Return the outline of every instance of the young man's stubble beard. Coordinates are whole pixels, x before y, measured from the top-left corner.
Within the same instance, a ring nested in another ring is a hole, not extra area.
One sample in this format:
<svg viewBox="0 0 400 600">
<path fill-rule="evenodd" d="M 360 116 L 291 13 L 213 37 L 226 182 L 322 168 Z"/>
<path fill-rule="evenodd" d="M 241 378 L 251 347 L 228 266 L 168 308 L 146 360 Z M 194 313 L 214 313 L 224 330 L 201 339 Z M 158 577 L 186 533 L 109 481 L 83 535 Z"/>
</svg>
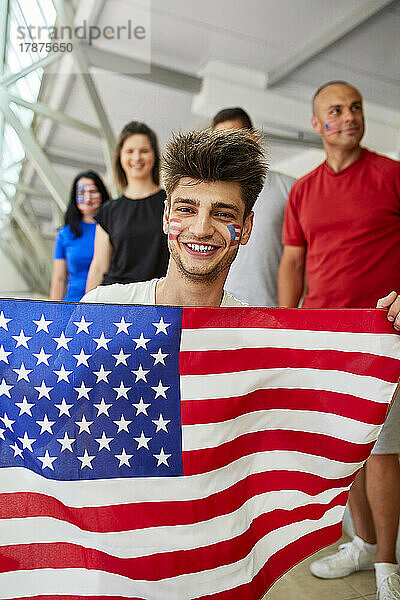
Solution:
<svg viewBox="0 0 400 600">
<path fill-rule="evenodd" d="M 178 270 L 187 280 L 194 282 L 198 282 L 211 283 L 215 281 L 221 273 L 229 268 L 236 257 L 239 248 L 239 244 L 233 251 L 226 254 L 221 261 L 214 266 L 210 271 L 195 273 L 188 271 L 182 263 L 180 256 L 173 243 L 168 243 L 170 254 L 175 263 Z"/>
</svg>

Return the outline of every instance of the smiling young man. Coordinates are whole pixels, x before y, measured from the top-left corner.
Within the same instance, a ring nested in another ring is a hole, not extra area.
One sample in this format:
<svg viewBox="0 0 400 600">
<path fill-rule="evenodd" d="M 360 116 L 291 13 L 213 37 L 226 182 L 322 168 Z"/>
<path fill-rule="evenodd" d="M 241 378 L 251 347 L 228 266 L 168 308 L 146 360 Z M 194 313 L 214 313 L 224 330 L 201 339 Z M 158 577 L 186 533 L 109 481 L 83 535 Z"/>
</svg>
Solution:
<svg viewBox="0 0 400 600">
<path fill-rule="evenodd" d="M 346 82 L 334 81 L 319 87 L 313 99 L 312 127 L 321 135 L 327 161 L 293 184 L 286 209 L 282 240 L 285 246 L 279 272 L 279 298 L 281 307 L 296 307 L 304 291 L 304 270 L 307 276 L 307 290 L 303 304 L 304 308 L 366 308 L 375 306 L 378 298 L 394 287 L 398 289 L 400 282 L 400 163 L 370 151 L 360 145 L 365 128 L 361 93 Z M 314 562 L 310 568 L 314 575 L 323 578 L 343 577 L 355 571 L 375 568 L 379 600 L 400 600 L 400 578 L 395 554 L 400 508 L 400 472 L 398 456 L 400 448 L 400 400 L 397 396 L 371 455 L 351 488 L 349 499 L 356 535 L 352 541 L 340 548 L 337 553 Z"/>
<path fill-rule="evenodd" d="M 216 131 L 207 130 L 178 135 L 167 146 L 164 158 L 163 171 L 167 200 L 164 215 L 164 230 L 168 235 L 168 243 L 171 256 L 166 277 L 145 282 L 98 287 L 83 297 L 82 302 L 130 303 L 197 306 L 239 306 L 244 304 L 223 290 L 230 266 L 235 258 L 240 244 L 246 244 L 250 236 L 253 219 L 252 208 L 263 186 L 266 173 L 266 165 L 263 149 L 254 133 L 244 130 Z"/>
</svg>

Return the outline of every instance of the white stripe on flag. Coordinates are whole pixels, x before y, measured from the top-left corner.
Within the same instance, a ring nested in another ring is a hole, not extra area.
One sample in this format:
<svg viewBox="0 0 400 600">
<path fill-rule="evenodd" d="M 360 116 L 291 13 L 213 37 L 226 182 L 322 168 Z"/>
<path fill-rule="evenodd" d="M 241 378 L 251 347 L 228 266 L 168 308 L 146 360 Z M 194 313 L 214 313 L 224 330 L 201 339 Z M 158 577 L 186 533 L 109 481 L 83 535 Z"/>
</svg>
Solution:
<svg viewBox="0 0 400 600">
<path fill-rule="evenodd" d="M 324 434 L 342 440 L 355 443 L 368 443 L 376 440 L 382 425 L 365 424 L 357 420 L 334 414 L 303 410 L 293 410 L 271 409 L 263 411 L 256 411 L 242 415 L 230 420 L 218 423 L 189 425 L 183 427 L 183 447 L 185 451 L 216 447 L 222 444 L 233 440 L 247 433 L 272 430 L 285 430 Z"/>
<path fill-rule="evenodd" d="M 388 403 L 398 384 L 389 383 L 374 377 L 333 370 L 298 368 L 286 368 L 248 370 L 240 372 L 200 375 L 181 375 L 181 397 L 183 401 L 224 398 L 242 396 L 260 389 L 311 389 L 322 390 L 346 394 L 382 403 Z"/>
<path fill-rule="evenodd" d="M 378 356 L 392 357 L 398 359 L 398 339 L 391 334 L 382 334 L 339 332 L 257 328 L 206 328 L 202 329 L 183 329 L 181 339 L 181 351 L 227 350 L 245 348 L 293 348 L 307 350 L 337 350 L 343 352 L 351 352 L 372 353 Z"/>
<path fill-rule="evenodd" d="M 33 472 L 17 468 L 3 468 L 0 480 L 0 493 L 23 492 L 43 493 L 58 499 L 65 505 L 78 508 L 86 506 L 92 507 L 141 502 L 148 502 L 201 499 L 228 488 L 247 477 L 251 473 L 271 472 L 277 470 L 295 471 L 317 475 L 327 479 L 334 479 L 347 476 L 353 473 L 361 466 L 362 462 L 350 463 L 333 460 L 327 458 L 294 451 L 267 451 L 244 456 L 226 466 L 208 473 L 176 478 L 134 478 L 91 481 L 76 481 L 70 482 L 49 480 Z"/>
<path fill-rule="evenodd" d="M 0 600 L 9 600 L 9 590 L 13 590 L 13 599 L 38 595 L 57 595 L 98 596 L 98 590 L 102 589 L 102 596 L 117 595 L 124 597 L 139 597 L 150 600 L 190 600 L 236 587 L 250 582 L 263 566 L 266 560 L 276 552 L 304 536 L 341 521 L 344 509 L 341 505 L 328 510 L 320 520 L 306 520 L 285 526 L 269 533 L 256 543 L 250 553 L 244 558 L 236 562 L 200 572 L 190 573 L 159 581 L 133 581 L 126 577 L 98 570 L 74 569 L 40 569 L 33 571 L 19 571 L 0 574 Z"/>
<path fill-rule="evenodd" d="M 198 523 L 170 526 L 151 527 L 134 531 L 100 532 L 86 531 L 70 523 L 49 517 L 41 517 L 0 520 L 0 546 L 33 543 L 54 543 L 61 542 L 70 543 L 100 551 L 119 558 L 132 558 L 148 556 L 157 553 L 193 549 L 193 540 L 196 540 L 196 547 L 203 547 L 234 538 L 246 532 L 252 520 L 263 514 L 279 509 L 292 511 L 299 507 L 315 504 L 327 504 L 349 487 L 329 489 L 313 496 L 297 490 L 285 490 L 268 492 L 252 497 L 235 511 Z"/>
</svg>

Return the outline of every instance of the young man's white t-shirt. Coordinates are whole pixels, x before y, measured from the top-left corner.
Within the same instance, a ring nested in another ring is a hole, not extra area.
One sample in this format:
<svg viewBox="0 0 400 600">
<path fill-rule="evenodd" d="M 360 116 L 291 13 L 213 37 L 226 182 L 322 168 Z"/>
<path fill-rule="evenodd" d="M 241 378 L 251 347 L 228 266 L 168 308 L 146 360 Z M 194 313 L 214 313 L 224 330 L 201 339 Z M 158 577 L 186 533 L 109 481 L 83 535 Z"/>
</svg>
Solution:
<svg viewBox="0 0 400 600">
<path fill-rule="evenodd" d="M 97 303 L 124 304 L 131 304 L 156 305 L 156 287 L 157 283 L 161 279 L 152 279 L 152 280 L 127 284 L 115 284 L 104 286 L 99 286 L 85 295 L 80 302 Z M 232 307 L 249 306 L 238 300 L 233 296 L 224 290 L 223 296 L 220 307 Z"/>
</svg>

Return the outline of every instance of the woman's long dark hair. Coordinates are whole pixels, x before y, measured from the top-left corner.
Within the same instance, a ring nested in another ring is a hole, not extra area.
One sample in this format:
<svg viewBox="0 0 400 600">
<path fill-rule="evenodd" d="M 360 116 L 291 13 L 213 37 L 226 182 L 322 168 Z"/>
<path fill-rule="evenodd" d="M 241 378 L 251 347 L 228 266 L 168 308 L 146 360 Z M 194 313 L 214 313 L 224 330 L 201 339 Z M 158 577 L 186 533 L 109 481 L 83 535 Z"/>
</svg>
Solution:
<svg viewBox="0 0 400 600">
<path fill-rule="evenodd" d="M 65 226 L 68 224 L 76 239 L 82 235 L 81 220 L 83 216 L 76 203 L 76 190 L 79 179 L 83 177 L 90 178 L 95 184 L 101 196 L 101 204 L 109 200 L 110 197 L 106 187 L 101 178 L 96 172 L 90 170 L 79 173 L 74 179 L 71 187 L 69 204 L 65 214 Z"/>
</svg>

